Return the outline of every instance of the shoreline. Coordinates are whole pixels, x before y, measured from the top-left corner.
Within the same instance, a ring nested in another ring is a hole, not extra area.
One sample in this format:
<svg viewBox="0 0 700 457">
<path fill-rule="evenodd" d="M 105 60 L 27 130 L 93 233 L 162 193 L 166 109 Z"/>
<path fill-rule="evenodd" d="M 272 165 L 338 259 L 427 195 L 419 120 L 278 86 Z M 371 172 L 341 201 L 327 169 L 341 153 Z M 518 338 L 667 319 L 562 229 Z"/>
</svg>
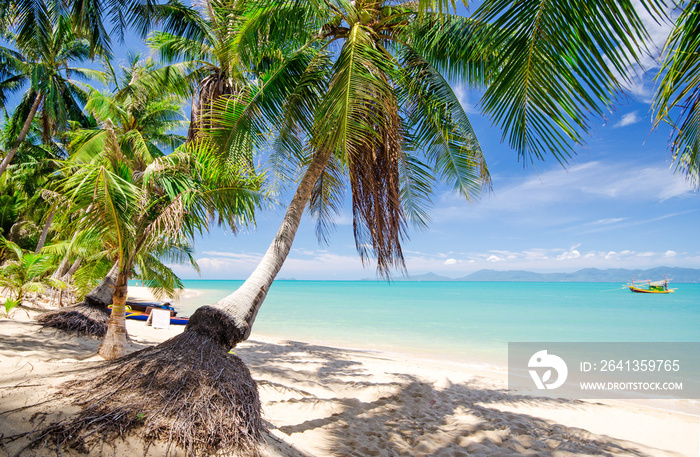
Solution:
<svg viewBox="0 0 700 457">
<path fill-rule="evenodd" d="M 270 423 L 270 435 L 263 456 L 312 456 L 329 457 L 338 453 L 386 456 L 401 454 L 424 456 L 515 454 L 550 455 L 600 455 L 697 456 L 700 417 L 636 404 L 611 401 L 575 401 L 516 396 L 507 394 L 505 381 L 492 373 L 441 362 L 377 351 L 326 346 L 262 335 L 255 335 L 240 345 L 233 351 L 246 363 L 258 384 L 265 417 Z M 0 319 L 0 331 L 5 337 L 0 344 L 0 394 L 2 410 L 43 400 L 45 389 L 7 388 L 25 383 L 50 382 L 49 390 L 58 388 L 57 377 L 99 361 L 95 353 L 99 340 L 87 337 L 75 338 L 55 330 L 42 330 L 31 320 L 19 316 L 15 319 Z M 183 326 L 172 326 L 167 330 L 155 330 L 139 321 L 126 321 L 131 340 L 129 352 L 159 343 L 183 331 Z M 9 425 L 7 433 L 32 426 L 29 412 L 4 415 Z M 137 437 L 130 436 L 121 446 L 142 447 Z"/>
<path fill-rule="evenodd" d="M 508 369 L 507 348 L 497 350 L 492 348 L 486 349 L 479 347 L 461 347 L 458 353 L 451 347 L 444 351 L 435 348 L 421 349 L 382 342 L 329 338 L 317 335 L 304 338 L 297 335 L 290 337 L 283 334 L 256 330 L 260 326 L 255 326 L 250 338 L 267 342 L 282 342 L 307 344 L 330 347 L 355 352 L 371 354 L 379 354 L 413 363 L 442 369 L 472 372 L 507 383 Z M 676 412 L 694 417 L 700 416 L 700 401 L 696 400 L 656 399 L 611 399 L 605 401 L 644 406 L 662 411 Z M 132 290 L 138 299 L 152 301 L 156 300 L 146 286 L 129 286 L 130 296 Z M 185 289 L 180 300 L 205 295 L 207 290 L 193 289 Z M 178 308 L 178 300 L 175 300 L 175 307 Z"/>
</svg>

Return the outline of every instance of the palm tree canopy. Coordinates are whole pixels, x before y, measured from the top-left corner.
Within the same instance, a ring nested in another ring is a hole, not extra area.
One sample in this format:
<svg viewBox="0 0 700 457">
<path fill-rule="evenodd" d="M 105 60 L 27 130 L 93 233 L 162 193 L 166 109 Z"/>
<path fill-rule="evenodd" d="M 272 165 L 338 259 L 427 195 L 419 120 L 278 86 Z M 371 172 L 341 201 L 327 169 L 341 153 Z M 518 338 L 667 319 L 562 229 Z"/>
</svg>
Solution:
<svg viewBox="0 0 700 457">
<path fill-rule="evenodd" d="M 131 27 L 144 36 L 152 26 L 154 18 L 154 11 L 157 1 L 151 0 L 13 0 L 0 3 L 0 25 L 17 27 L 18 33 L 18 42 L 32 41 L 37 38 L 44 40 L 51 34 L 51 30 L 57 19 L 62 17 L 68 19 L 74 29 L 83 37 L 88 39 L 91 56 L 103 54 L 110 55 L 113 43 L 111 36 L 116 35 L 119 40 L 124 40 L 126 29 Z M 111 31 L 106 30 L 108 23 L 112 25 Z"/>
<path fill-rule="evenodd" d="M 104 80 L 106 75 L 102 72 L 88 68 L 76 67 L 76 63 L 84 62 L 90 59 L 89 43 L 77 35 L 66 17 L 59 17 L 49 34 L 38 36 L 22 41 L 16 36 L 17 51 L 2 49 L 2 59 L 5 63 L 5 77 L 0 83 L 0 87 L 15 91 L 29 86 L 13 114 L 11 121 L 10 137 L 17 137 L 20 129 L 27 118 L 33 103 L 37 97 L 41 97 L 41 107 L 38 115 L 42 123 L 44 141 L 48 142 L 54 132 L 67 130 L 69 121 L 75 121 L 87 126 L 88 120 L 81 109 L 87 99 L 87 93 L 78 81 L 93 79 Z"/>
<path fill-rule="evenodd" d="M 143 171 L 145 167 L 156 159 L 175 149 L 184 142 L 184 137 L 174 132 L 186 126 L 181 97 L 164 90 L 162 86 L 155 84 L 159 79 L 157 75 L 159 69 L 150 58 L 142 61 L 138 55 L 131 57 L 128 66 L 121 68 L 122 74 L 113 81 L 115 88 L 113 92 L 100 92 L 92 89 L 84 110 L 103 125 L 97 128 L 76 130 L 71 133 L 72 140 L 69 148 L 74 161 L 79 162 L 86 162 L 101 154 L 104 148 L 107 133 L 104 125 L 107 120 L 113 123 L 116 137 L 122 152 L 130 161 L 135 170 Z"/>
<path fill-rule="evenodd" d="M 254 209 L 261 204 L 262 197 L 258 190 L 260 185 L 259 179 L 223 169 L 217 157 L 208 152 L 209 147 L 202 144 L 192 144 L 169 155 L 155 159 L 144 170 L 137 172 L 132 167 L 132 163 L 122 152 L 111 121 L 107 121 L 103 153 L 77 167 L 70 165 L 62 186 L 62 193 L 73 205 L 74 211 L 84 210 L 85 216 L 74 221 L 77 230 L 83 230 L 85 239 L 99 241 L 107 250 L 109 258 L 119 259 L 121 267 L 130 269 L 135 261 L 147 269 L 159 268 L 152 256 L 191 261 L 189 245 L 193 237 L 206 231 L 215 220 L 234 231 L 254 221 Z"/>
<path fill-rule="evenodd" d="M 331 151 L 329 162 L 318 181 L 311 199 L 311 212 L 319 217 L 319 235 L 323 238 L 328 216 L 336 211 L 344 185 L 349 184 L 352 194 L 356 246 L 362 258 L 376 257 L 380 274 L 388 275 L 391 268 L 404 268 L 400 242 L 405 235 L 408 221 L 425 226 L 430 197 L 437 179 L 447 182 L 466 198 L 474 201 L 490 181 L 483 155 L 469 120 L 442 71 L 446 65 L 459 66 L 460 74 L 475 84 L 483 80 L 482 63 L 465 60 L 464 52 L 473 46 L 470 33 L 452 34 L 455 23 L 468 30 L 473 29 L 473 21 L 444 13 L 421 11 L 415 3 L 396 5 L 389 1 L 279 2 L 254 1 L 233 3 L 220 0 L 207 3 L 214 14 L 228 13 L 227 30 L 217 29 L 217 36 L 226 36 L 227 55 L 237 56 L 228 63 L 236 65 L 228 74 L 234 93 L 220 95 L 206 118 L 209 135 L 232 156 L 244 156 L 251 144 L 259 150 L 274 149 L 271 161 L 278 171 L 285 172 L 285 164 L 304 166 L 320 151 Z M 161 33 L 154 42 L 174 55 L 196 56 L 182 39 L 176 46 Z M 433 40 L 452 41 L 439 59 L 427 49 L 426 30 Z"/>
</svg>

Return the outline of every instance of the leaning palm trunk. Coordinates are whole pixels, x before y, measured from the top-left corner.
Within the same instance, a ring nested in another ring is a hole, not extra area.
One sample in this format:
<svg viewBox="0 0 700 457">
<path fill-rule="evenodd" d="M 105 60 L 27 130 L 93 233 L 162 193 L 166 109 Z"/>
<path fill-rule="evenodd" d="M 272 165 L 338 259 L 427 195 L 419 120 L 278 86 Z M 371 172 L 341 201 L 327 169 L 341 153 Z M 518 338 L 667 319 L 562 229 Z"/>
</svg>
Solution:
<svg viewBox="0 0 700 457">
<path fill-rule="evenodd" d="M 82 257 L 77 257 L 66 273 L 60 278 L 61 282 L 65 284 L 65 289 L 63 289 L 59 295 L 59 307 L 63 307 L 63 301 L 66 297 L 71 304 L 72 303 L 74 296 L 73 290 L 70 283 L 71 283 L 73 275 L 74 275 L 80 266 L 82 262 Z"/>
<path fill-rule="evenodd" d="M 185 331 L 193 332 L 210 337 L 227 351 L 249 337 L 254 321 L 270 287 L 289 253 L 305 207 L 311 196 L 313 188 L 330 157 L 330 151 L 319 151 L 314 157 L 302 179 L 290 204 L 277 234 L 260 263 L 243 285 L 232 294 L 209 306 L 200 307 L 190 319 Z"/>
<path fill-rule="evenodd" d="M 125 317 L 127 293 L 128 289 L 127 284 L 129 267 L 118 269 L 118 272 L 112 298 L 112 311 L 107 323 L 107 331 L 103 342 L 99 349 L 98 354 L 107 360 L 123 357 L 126 353 L 127 332 L 125 322 Z"/>
<path fill-rule="evenodd" d="M 105 278 L 90 292 L 86 296 L 82 302 L 74 306 L 45 314 L 38 319 L 42 326 L 57 328 L 72 333 L 103 337 L 107 331 L 107 323 L 110 313 L 109 306 L 112 302 L 117 279 L 118 265 L 116 262 Z"/>
<path fill-rule="evenodd" d="M 56 207 L 53 207 L 48 215 L 46 220 L 41 234 L 36 246 L 35 251 L 36 255 L 40 252 L 44 245 L 46 241 L 50 227 L 52 223 L 56 211 Z"/>
<path fill-rule="evenodd" d="M 32 122 L 35 116 L 43 97 L 41 93 L 38 93 L 35 99 L 28 115 L 16 141 L 16 145 L 9 151 L 0 164 L 0 178 L 3 174 L 21 145 L 29 131 Z"/>
<path fill-rule="evenodd" d="M 261 416 L 261 407 L 256 384 L 244 363 L 228 350 L 250 335 L 252 325 L 270 287 L 290 250 L 304 210 L 314 187 L 330 156 L 330 151 L 322 151 L 314 156 L 288 208 L 279 231 L 259 265 L 250 277 L 236 292 L 213 305 L 199 308 L 191 318 L 184 332 L 159 345 L 130 354 L 108 365 L 95 376 L 67 387 L 62 394 L 84 409 L 72 419 L 52 428 L 51 433 L 56 441 L 71 444 L 84 442 L 96 436 L 122 436 L 130 429 L 138 428 L 141 434 L 152 439 L 164 439 L 184 450 L 185 455 L 211 455 L 215 454 L 257 455 L 256 450 L 265 429 Z M 122 280 L 118 280 L 117 290 L 121 288 Z M 114 306 L 113 315 L 120 311 Z M 119 296 L 115 292 L 115 306 Z"/>
</svg>

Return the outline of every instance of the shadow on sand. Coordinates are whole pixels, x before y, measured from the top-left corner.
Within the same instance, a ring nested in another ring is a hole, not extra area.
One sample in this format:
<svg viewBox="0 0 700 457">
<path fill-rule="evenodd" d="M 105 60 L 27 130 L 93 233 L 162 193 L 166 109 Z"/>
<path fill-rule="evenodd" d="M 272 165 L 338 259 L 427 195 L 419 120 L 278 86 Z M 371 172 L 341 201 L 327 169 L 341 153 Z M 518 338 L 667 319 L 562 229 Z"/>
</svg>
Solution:
<svg viewBox="0 0 700 457">
<path fill-rule="evenodd" d="M 280 395 L 262 405 L 270 417 L 277 405 L 295 403 L 299 411 L 296 419 L 281 423 L 271 420 L 280 432 L 291 437 L 301 434 L 323 437 L 323 442 L 308 452 L 321 451 L 344 456 L 468 456 L 475 455 L 521 456 L 610 455 L 643 456 L 649 455 L 630 443 L 591 433 L 585 430 L 554 423 L 524 413 L 507 411 L 520 407 L 580 409 L 589 404 L 570 400 L 511 395 L 502 387 L 488 386 L 480 379 L 459 383 L 445 381 L 437 383 L 418 374 L 391 373 L 392 362 L 375 353 L 332 348 L 297 342 L 270 344 L 251 341 L 236 351 L 248 365 L 262 392 L 266 389 L 275 389 Z M 368 357 L 382 366 L 385 362 L 386 372 L 378 375 L 366 369 L 364 364 L 357 360 L 361 357 L 365 362 Z"/>
<path fill-rule="evenodd" d="M 264 402 L 263 409 L 273 431 L 262 455 L 294 457 L 308 456 L 320 453 L 343 456 L 518 456 L 527 455 L 549 457 L 576 456 L 648 456 L 634 444 L 544 420 L 522 412 L 541 408 L 578 410 L 591 405 L 576 401 L 509 395 L 503 387 L 479 378 L 458 382 L 428 378 L 417 365 L 409 374 L 394 360 L 375 352 L 340 349 L 296 342 L 268 343 L 249 341 L 237 348 L 236 353 L 247 364 L 259 386 Z M 74 338 L 57 331 L 30 332 L 25 325 L 18 334 L 3 334 L 4 323 L 0 321 L 0 354 L 12 353 L 19 359 L 41 348 L 47 361 L 68 358 L 80 360 L 93 356 L 99 341 L 91 338 Z M 30 416 L 44 407 L 27 408 L 12 394 L 25 391 L 13 389 L 6 375 L 0 391 L 2 402 L 0 418 L 7 426 L 5 433 L 17 433 L 33 426 Z M 24 382 L 44 382 L 25 372 L 22 376 Z M 61 416 L 69 412 L 61 408 L 55 412 Z M 28 450 L 21 455 L 34 455 L 35 450 Z M 73 375 L 80 375 L 76 366 Z"/>
</svg>

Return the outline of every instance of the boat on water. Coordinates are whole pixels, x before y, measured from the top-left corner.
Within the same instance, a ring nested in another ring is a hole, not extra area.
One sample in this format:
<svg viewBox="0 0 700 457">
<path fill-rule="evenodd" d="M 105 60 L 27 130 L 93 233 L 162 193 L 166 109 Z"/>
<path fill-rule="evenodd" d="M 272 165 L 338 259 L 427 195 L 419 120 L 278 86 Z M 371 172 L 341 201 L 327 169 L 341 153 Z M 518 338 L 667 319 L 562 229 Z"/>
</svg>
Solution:
<svg viewBox="0 0 700 457">
<path fill-rule="evenodd" d="M 659 281 L 643 280 L 642 281 L 638 280 L 636 282 L 633 278 L 632 282 L 627 284 L 627 286 L 631 292 L 639 293 L 662 294 L 666 294 L 670 293 L 675 292 L 676 289 L 672 289 L 668 287 L 668 281 L 665 277 L 664 279 Z"/>
</svg>

